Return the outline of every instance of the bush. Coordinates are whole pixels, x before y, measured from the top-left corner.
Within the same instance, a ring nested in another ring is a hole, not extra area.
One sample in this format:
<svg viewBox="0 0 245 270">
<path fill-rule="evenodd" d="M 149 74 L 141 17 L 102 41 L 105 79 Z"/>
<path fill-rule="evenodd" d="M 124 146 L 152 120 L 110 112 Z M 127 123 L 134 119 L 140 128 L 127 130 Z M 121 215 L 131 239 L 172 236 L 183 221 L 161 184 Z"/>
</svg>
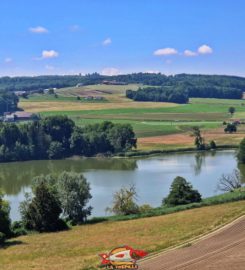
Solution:
<svg viewBox="0 0 245 270">
<path fill-rule="evenodd" d="M 6 239 L 6 235 L 4 233 L 0 232 L 0 245 L 4 243 Z"/>
<path fill-rule="evenodd" d="M 163 200 L 163 204 L 169 206 L 174 206 L 187 204 L 201 201 L 201 197 L 200 193 L 196 190 L 194 190 L 191 184 L 186 181 L 187 180 L 179 176 L 174 179 L 174 180 L 171 186 L 169 195 L 164 199 Z"/>
<path fill-rule="evenodd" d="M 148 204 L 143 204 L 145 205 L 141 205 L 139 208 L 139 212 L 142 214 L 145 214 L 150 212 L 155 208 L 152 207 Z"/>
<path fill-rule="evenodd" d="M 213 141 L 210 141 L 210 148 L 212 149 L 216 149 L 217 147 L 215 141 L 211 140 Z"/>
<path fill-rule="evenodd" d="M 224 130 L 227 134 L 227 132 L 230 133 L 237 132 L 237 128 L 235 124 L 228 123 L 225 129 Z"/>
<path fill-rule="evenodd" d="M 11 226 L 11 230 L 13 237 L 19 237 L 17 236 L 27 235 L 27 231 L 24 226 L 24 224 L 20 221 L 15 221 Z"/>
<path fill-rule="evenodd" d="M 111 209 L 109 206 L 106 210 L 113 213 L 117 215 L 125 215 L 138 214 L 139 212 L 139 207 L 136 203 L 135 201 L 137 196 L 137 192 L 136 191 L 135 186 L 131 186 L 129 189 L 125 188 L 121 188 L 118 192 L 115 193 L 113 197 L 114 197 L 113 203 Z"/>
</svg>

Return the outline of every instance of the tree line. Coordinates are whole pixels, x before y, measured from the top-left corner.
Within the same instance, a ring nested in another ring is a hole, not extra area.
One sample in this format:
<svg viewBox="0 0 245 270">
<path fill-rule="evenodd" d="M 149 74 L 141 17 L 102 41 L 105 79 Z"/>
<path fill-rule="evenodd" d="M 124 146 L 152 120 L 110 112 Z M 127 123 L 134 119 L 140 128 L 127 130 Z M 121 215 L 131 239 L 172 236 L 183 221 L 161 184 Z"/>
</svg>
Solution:
<svg viewBox="0 0 245 270">
<path fill-rule="evenodd" d="M 59 159 L 75 155 L 93 156 L 100 153 L 105 154 L 110 154 L 129 150 L 136 146 L 137 139 L 135 138 L 135 134 L 131 125 L 127 124 L 115 124 L 111 122 L 103 122 L 99 124 L 87 125 L 83 127 L 79 127 L 75 125 L 74 121 L 65 116 L 51 116 L 40 120 L 25 124 L 5 123 L 0 123 L 0 162 L 29 160 L 48 159 Z"/>
<path fill-rule="evenodd" d="M 188 103 L 189 99 L 187 92 L 185 90 L 181 90 L 177 89 L 173 90 L 171 88 L 167 87 L 147 87 L 145 88 L 139 88 L 137 91 L 129 90 L 126 91 L 126 97 L 132 99 L 136 101 L 144 101 L 165 102 L 170 102 L 182 104 Z"/>
<path fill-rule="evenodd" d="M 234 99 L 241 99 L 243 96 L 243 91 L 239 89 L 233 88 L 213 86 L 195 86 L 177 85 L 179 86 L 172 85 L 174 86 L 151 87 L 139 88 L 137 91 L 129 90 L 126 91 L 126 97 L 127 97 L 136 101 L 144 101 L 167 102 L 172 102 L 181 104 L 188 103 L 190 98 L 194 97 L 205 98 L 211 98 Z"/>
<path fill-rule="evenodd" d="M 245 89 L 245 78 L 235 76 L 213 75 L 204 75 L 182 74 L 166 76 L 166 75 L 159 73 L 136 73 L 112 76 L 107 76 L 96 73 L 81 75 L 49 76 L 23 77 L 4 77 L 0 78 L 0 90 L 17 91 L 21 91 L 23 90 L 28 91 L 41 90 L 51 88 L 71 87 L 81 83 L 85 85 L 102 83 L 105 80 L 122 82 L 130 84 L 131 83 L 138 83 L 151 86 L 169 86 L 173 88 L 179 87 L 190 87 L 194 89 L 195 92 L 197 87 L 204 88 L 214 87 L 223 88 L 229 88 L 238 89 L 244 91 Z"/>
</svg>

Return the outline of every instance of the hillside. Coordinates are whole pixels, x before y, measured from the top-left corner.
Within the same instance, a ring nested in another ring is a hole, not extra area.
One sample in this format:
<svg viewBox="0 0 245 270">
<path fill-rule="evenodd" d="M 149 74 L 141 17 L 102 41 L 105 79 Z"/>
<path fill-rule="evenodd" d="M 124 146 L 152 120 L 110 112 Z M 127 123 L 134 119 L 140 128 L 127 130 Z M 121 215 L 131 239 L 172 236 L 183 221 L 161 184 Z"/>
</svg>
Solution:
<svg viewBox="0 0 245 270">
<path fill-rule="evenodd" d="M 97 265 L 100 263 L 99 253 L 108 252 L 112 249 L 118 246 L 127 244 L 135 248 L 146 250 L 151 254 L 167 248 L 185 243 L 196 237 L 211 231 L 220 226 L 227 223 L 244 214 L 245 209 L 244 201 L 190 210 L 168 215 L 135 220 L 112 222 L 107 222 L 91 225 L 76 226 L 71 230 L 67 232 L 35 234 L 21 237 L 14 239 L 8 241 L 4 248 L 0 250 L 1 270 L 27 270 L 31 269 L 38 270 L 42 269 L 49 270 L 66 270 L 97 269 Z"/>
<path fill-rule="evenodd" d="M 241 90 L 245 90 L 245 78 L 233 76 L 215 75 L 202 75 L 184 74 L 180 74 L 173 76 L 167 76 L 163 74 L 141 73 L 136 73 L 124 75 L 110 76 L 104 76 L 97 73 L 82 75 L 48 76 L 26 77 L 4 77 L 0 78 L 0 90 L 21 91 L 28 91 L 37 90 L 55 87 L 56 88 L 70 87 L 78 85 L 101 84 L 104 80 L 111 81 L 122 82 L 128 84 L 141 84 L 155 86 L 194 86 L 203 87 L 210 86 L 239 89 Z"/>
</svg>

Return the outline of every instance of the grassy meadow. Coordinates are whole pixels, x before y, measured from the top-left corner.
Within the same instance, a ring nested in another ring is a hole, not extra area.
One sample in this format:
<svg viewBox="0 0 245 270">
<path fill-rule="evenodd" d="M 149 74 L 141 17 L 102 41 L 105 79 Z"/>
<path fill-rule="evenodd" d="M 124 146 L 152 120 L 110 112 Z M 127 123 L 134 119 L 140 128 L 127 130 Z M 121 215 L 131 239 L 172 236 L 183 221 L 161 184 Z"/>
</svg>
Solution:
<svg viewBox="0 0 245 270">
<path fill-rule="evenodd" d="M 125 93 L 127 89 L 131 89 L 135 90 L 139 87 L 146 87 L 139 84 L 132 84 L 128 85 L 93 85 L 78 87 L 71 87 L 56 90 L 57 98 L 52 95 L 32 95 L 27 99 L 20 99 L 20 107 L 26 111 L 30 112 L 39 113 L 43 116 L 54 115 L 67 115 L 73 119 L 78 125 L 82 126 L 89 123 L 98 123 L 106 120 L 118 123 L 130 123 L 133 127 L 138 138 L 138 149 L 143 150 L 148 149 L 179 148 L 193 145 L 193 139 L 190 135 L 192 126 L 199 126 L 206 138 L 206 142 L 214 140 L 221 144 L 232 144 L 237 145 L 244 136 L 245 132 L 245 125 L 240 125 L 236 134 L 225 134 L 224 131 L 223 121 L 231 121 L 234 119 L 245 119 L 245 100 L 238 100 L 191 98 L 189 104 L 159 103 L 161 102 L 136 102 L 126 98 Z M 105 100 L 84 100 L 86 96 L 103 97 Z M 232 117 L 228 112 L 229 106 L 233 106 L 237 109 L 235 113 Z M 76 99 L 78 95 L 81 100 Z"/>
<path fill-rule="evenodd" d="M 124 221 L 109 221 L 91 225 L 77 226 L 68 231 L 56 233 L 51 233 L 35 234 L 24 236 L 9 240 L 6 244 L 0 251 L 1 270 L 27 270 L 31 269 L 38 270 L 68 270 L 97 269 L 97 266 L 100 262 L 99 253 L 108 252 L 117 246 L 126 244 L 136 248 L 146 250 L 151 254 L 177 245 L 186 244 L 193 239 L 201 235 L 209 232 L 231 221 L 245 213 L 245 205 L 243 201 L 229 203 L 188 210 L 176 213 L 160 216 Z"/>
</svg>

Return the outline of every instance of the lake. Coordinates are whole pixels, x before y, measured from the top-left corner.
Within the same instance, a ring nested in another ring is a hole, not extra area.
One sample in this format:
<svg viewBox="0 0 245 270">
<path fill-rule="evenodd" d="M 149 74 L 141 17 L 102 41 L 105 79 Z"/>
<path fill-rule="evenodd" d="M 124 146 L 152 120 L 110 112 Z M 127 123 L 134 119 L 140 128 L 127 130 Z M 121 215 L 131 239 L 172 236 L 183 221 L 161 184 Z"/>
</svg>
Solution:
<svg viewBox="0 0 245 270">
<path fill-rule="evenodd" d="M 93 208 L 92 212 L 93 216 L 101 216 L 106 215 L 105 208 L 111 205 L 113 198 L 113 193 L 123 187 L 127 187 L 134 184 L 138 193 L 138 203 L 143 204 L 147 203 L 155 207 L 160 206 L 162 200 L 169 192 L 170 185 L 176 176 L 182 176 L 192 183 L 195 189 L 199 190 L 203 197 L 208 197 L 219 193 L 216 188 L 218 181 L 222 174 L 226 174 L 231 173 L 237 166 L 237 162 L 234 149 L 222 151 L 201 153 L 183 153 L 163 155 L 144 158 L 131 159 L 89 158 L 73 159 L 54 161 L 32 161 L 26 162 L 4 163 L 0 164 L 0 187 L 4 192 L 11 205 L 11 216 L 12 220 L 18 220 L 20 217 L 18 211 L 19 203 L 23 201 L 25 192 L 29 192 L 32 178 L 41 174 L 59 173 L 65 170 L 83 173 L 91 185 L 91 192 L 93 197 L 90 202 Z"/>
</svg>

